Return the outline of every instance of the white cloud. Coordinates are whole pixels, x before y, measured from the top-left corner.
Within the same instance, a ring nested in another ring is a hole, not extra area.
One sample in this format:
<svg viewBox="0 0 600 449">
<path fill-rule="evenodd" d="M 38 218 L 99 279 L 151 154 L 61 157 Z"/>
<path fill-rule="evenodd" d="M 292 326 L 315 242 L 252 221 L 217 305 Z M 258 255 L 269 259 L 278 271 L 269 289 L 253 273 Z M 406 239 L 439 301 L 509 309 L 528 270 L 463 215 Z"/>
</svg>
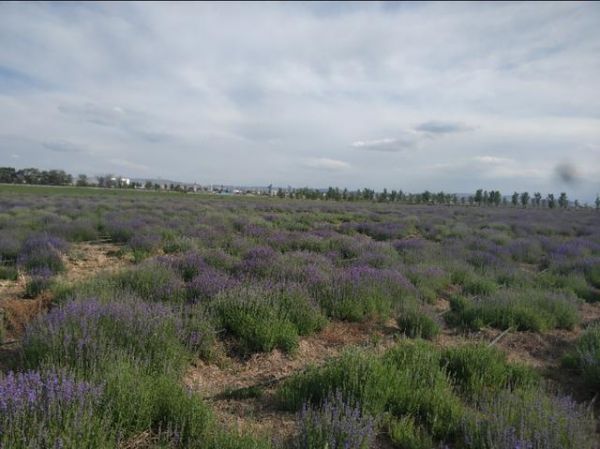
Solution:
<svg viewBox="0 0 600 449">
<path fill-rule="evenodd" d="M 463 191 L 492 177 L 507 188 L 523 189 L 540 180 L 565 158 L 583 167 L 600 167 L 597 145 L 600 140 L 600 106 L 596 100 L 600 79 L 596 43 L 600 37 L 600 4 L 594 2 L 528 3 L 409 3 L 400 5 L 356 3 L 352 5 L 269 3 L 259 5 L 207 3 L 68 4 L 2 2 L 0 12 L 0 163 L 16 164 L 10 153 L 19 154 L 21 165 L 65 169 L 73 173 L 115 171 L 114 159 L 130 162 L 120 170 L 142 171 L 167 178 L 209 183 L 319 185 L 336 182 L 339 186 Z M 569 195 L 595 196 L 597 182 L 579 183 Z M 298 170 L 310 160 L 342 161 L 320 170 Z M 457 161 L 468 161 L 452 171 L 424 170 L 433 164 L 456 166 Z M 63 152 L 56 142 L 70 142 L 86 151 Z M 561 188 L 560 181 L 553 180 L 545 188 Z"/>
<path fill-rule="evenodd" d="M 148 166 L 129 161 L 124 159 L 114 158 L 109 160 L 109 162 L 114 165 L 122 169 L 128 169 L 137 171 L 146 172 L 150 169 Z"/>
<path fill-rule="evenodd" d="M 329 171 L 345 171 L 351 167 L 349 163 L 339 160 L 332 159 L 326 158 L 312 158 L 305 161 L 304 165 L 310 168 L 319 169 Z"/>
<path fill-rule="evenodd" d="M 515 162 L 513 159 L 505 158 L 495 156 L 491 156 L 487 155 L 489 156 L 475 156 L 473 159 L 478 162 L 485 164 L 495 165 L 502 164 L 512 164 Z"/>
</svg>

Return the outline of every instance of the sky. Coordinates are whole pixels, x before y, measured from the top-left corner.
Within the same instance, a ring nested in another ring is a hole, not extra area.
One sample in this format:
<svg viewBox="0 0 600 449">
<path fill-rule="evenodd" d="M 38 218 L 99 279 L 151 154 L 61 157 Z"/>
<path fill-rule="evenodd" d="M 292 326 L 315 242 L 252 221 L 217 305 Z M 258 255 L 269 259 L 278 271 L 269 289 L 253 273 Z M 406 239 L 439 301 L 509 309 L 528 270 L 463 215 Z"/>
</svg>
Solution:
<svg viewBox="0 0 600 449">
<path fill-rule="evenodd" d="M 74 174 L 110 174 L 214 184 L 368 188 L 468 193 L 480 188 L 514 191 L 569 192 L 569 196 L 592 202 L 600 190 L 600 2 L 370 3 L 28 3 L 1 2 L 0 7 L 0 166 L 60 168 Z"/>
</svg>

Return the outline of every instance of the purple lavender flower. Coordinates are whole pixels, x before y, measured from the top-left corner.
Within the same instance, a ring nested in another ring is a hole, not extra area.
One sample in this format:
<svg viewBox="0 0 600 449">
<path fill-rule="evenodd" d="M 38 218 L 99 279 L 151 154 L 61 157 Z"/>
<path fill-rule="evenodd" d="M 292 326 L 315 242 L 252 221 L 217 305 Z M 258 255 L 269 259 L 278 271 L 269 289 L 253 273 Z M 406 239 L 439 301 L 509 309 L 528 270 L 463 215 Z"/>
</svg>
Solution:
<svg viewBox="0 0 600 449">
<path fill-rule="evenodd" d="M 40 234 L 28 238 L 23 244 L 19 253 L 17 263 L 25 270 L 29 272 L 39 269 L 46 269 L 54 273 L 64 270 L 61 254 L 67 250 L 68 246 L 62 239 L 46 234 Z"/>
<path fill-rule="evenodd" d="M 339 449 L 368 449 L 374 441 L 376 430 L 375 420 L 361 411 L 360 405 L 344 399 L 339 390 L 334 394 L 330 394 L 324 401 L 320 407 L 316 408 L 305 402 L 299 415 L 300 429 L 295 441 L 295 449 L 314 449 L 318 448 Z"/>
<path fill-rule="evenodd" d="M 0 375 L 0 448 L 27 448 L 31 447 L 48 448 L 65 448 L 65 441 L 79 440 L 85 446 L 83 439 L 92 437 L 95 448 L 107 443 L 111 438 L 106 421 L 95 414 L 101 399 L 103 387 L 77 380 L 63 370 L 51 370 L 45 372 L 29 371 L 22 373 L 8 372 L 5 376 Z M 74 447 L 70 443 L 68 447 Z"/>
</svg>

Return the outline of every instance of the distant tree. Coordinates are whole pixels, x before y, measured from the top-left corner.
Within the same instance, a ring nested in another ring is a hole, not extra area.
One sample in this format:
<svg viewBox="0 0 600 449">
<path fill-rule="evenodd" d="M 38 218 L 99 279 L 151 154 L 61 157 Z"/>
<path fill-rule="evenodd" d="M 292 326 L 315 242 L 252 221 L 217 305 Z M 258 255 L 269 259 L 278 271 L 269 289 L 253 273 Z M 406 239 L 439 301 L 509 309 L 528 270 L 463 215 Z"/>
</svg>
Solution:
<svg viewBox="0 0 600 449">
<path fill-rule="evenodd" d="M 502 200 L 502 205 L 504 206 L 508 206 L 508 201 L 506 197 L 503 197 Z"/>
<path fill-rule="evenodd" d="M 468 198 L 468 203 L 471 205 L 473 205 L 475 201 L 475 200 L 474 196 L 470 195 Z"/>
<path fill-rule="evenodd" d="M 423 192 L 421 196 L 422 202 L 427 203 L 429 203 L 431 200 L 432 195 L 430 194 L 432 193 L 427 190 L 424 192 Z"/>
<path fill-rule="evenodd" d="M 285 193 L 283 189 L 282 188 L 278 188 L 277 193 L 277 197 L 282 198 L 286 197 L 285 196 Z"/>
<path fill-rule="evenodd" d="M 597 195 L 596 200 L 595 198 L 595 202 L 596 210 L 600 210 L 600 195 Z"/>
<path fill-rule="evenodd" d="M 83 187 L 87 187 L 89 184 L 87 175 L 83 174 L 79 174 L 78 177 L 76 184 L 78 186 Z"/>
<path fill-rule="evenodd" d="M 537 207 L 540 207 L 542 196 L 540 192 L 535 192 L 534 195 L 534 202 Z"/>
<path fill-rule="evenodd" d="M 494 193 L 494 204 L 497 206 L 499 206 L 502 200 L 502 196 L 500 191 L 496 190 Z"/>
<path fill-rule="evenodd" d="M 16 174 L 17 180 L 22 183 L 31 184 L 40 184 L 42 179 L 41 178 L 41 173 L 39 169 L 33 168 L 26 168 L 17 171 Z"/>
<path fill-rule="evenodd" d="M 563 208 L 567 208 L 568 206 L 568 200 L 567 196 L 565 192 L 561 192 L 560 197 L 559 195 L 558 203 L 559 207 Z"/>
<path fill-rule="evenodd" d="M 153 188 L 153 183 L 149 180 L 145 182 L 144 187 L 145 189 L 149 190 Z"/>
<path fill-rule="evenodd" d="M 513 206 L 517 206 L 519 201 L 519 194 L 516 192 L 514 192 L 511 199 L 512 203 Z"/>
<path fill-rule="evenodd" d="M 387 202 L 389 199 L 389 194 L 387 188 L 384 188 L 380 195 L 379 196 L 379 202 Z"/>
<path fill-rule="evenodd" d="M 574 202 L 574 206 L 575 208 L 579 208 L 580 206 L 580 204 L 578 200 L 576 199 Z"/>
<path fill-rule="evenodd" d="M 479 205 L 481 205 L 483 198 L 483 189 L 478 189 L 475 194 L 474 198 L 474 202 L 478 204 Z"/>
<path fill-rule="evenodd" d="M 520 196 L 520 199 L 521 203 L 524 208 L 528 205 L 530 197 L 528 192 L 522 192 Z"/>
<path fill-rule="evenodd" d="M 0 183 L 15 183 L 17 180 L 17 173 L 15 168 L 11 167 L 0 167 Z"/>
<path fill-rule="evenodd" d="M 547 200 L 548 208 L 553 209 L 556 207 L 556 203 L 555 199 L 554 194 L 548 194 L 547 196 Z"/>
</svg>

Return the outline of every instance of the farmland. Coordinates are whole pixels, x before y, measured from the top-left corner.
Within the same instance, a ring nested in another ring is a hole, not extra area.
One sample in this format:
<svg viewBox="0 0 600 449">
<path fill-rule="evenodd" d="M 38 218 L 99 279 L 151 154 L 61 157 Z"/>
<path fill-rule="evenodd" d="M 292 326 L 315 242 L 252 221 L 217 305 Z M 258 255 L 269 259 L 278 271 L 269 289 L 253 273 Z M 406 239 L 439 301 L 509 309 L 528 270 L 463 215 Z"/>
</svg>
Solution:
<svg viewBox="0 0 600 449">
<path fill-rule="evenodd" d="M 596 399 L 600 389 L 600 213 L 591 209 L 559 210 L 513 207 L 475 207 L 244 198 L 78 188 L 0 186 L 0 369 L 0 448 L 264 448 L 335 449 L 398 448 L 403 449 L 460 448 L 486 449 L 597 448 Z"/>
</svg>

